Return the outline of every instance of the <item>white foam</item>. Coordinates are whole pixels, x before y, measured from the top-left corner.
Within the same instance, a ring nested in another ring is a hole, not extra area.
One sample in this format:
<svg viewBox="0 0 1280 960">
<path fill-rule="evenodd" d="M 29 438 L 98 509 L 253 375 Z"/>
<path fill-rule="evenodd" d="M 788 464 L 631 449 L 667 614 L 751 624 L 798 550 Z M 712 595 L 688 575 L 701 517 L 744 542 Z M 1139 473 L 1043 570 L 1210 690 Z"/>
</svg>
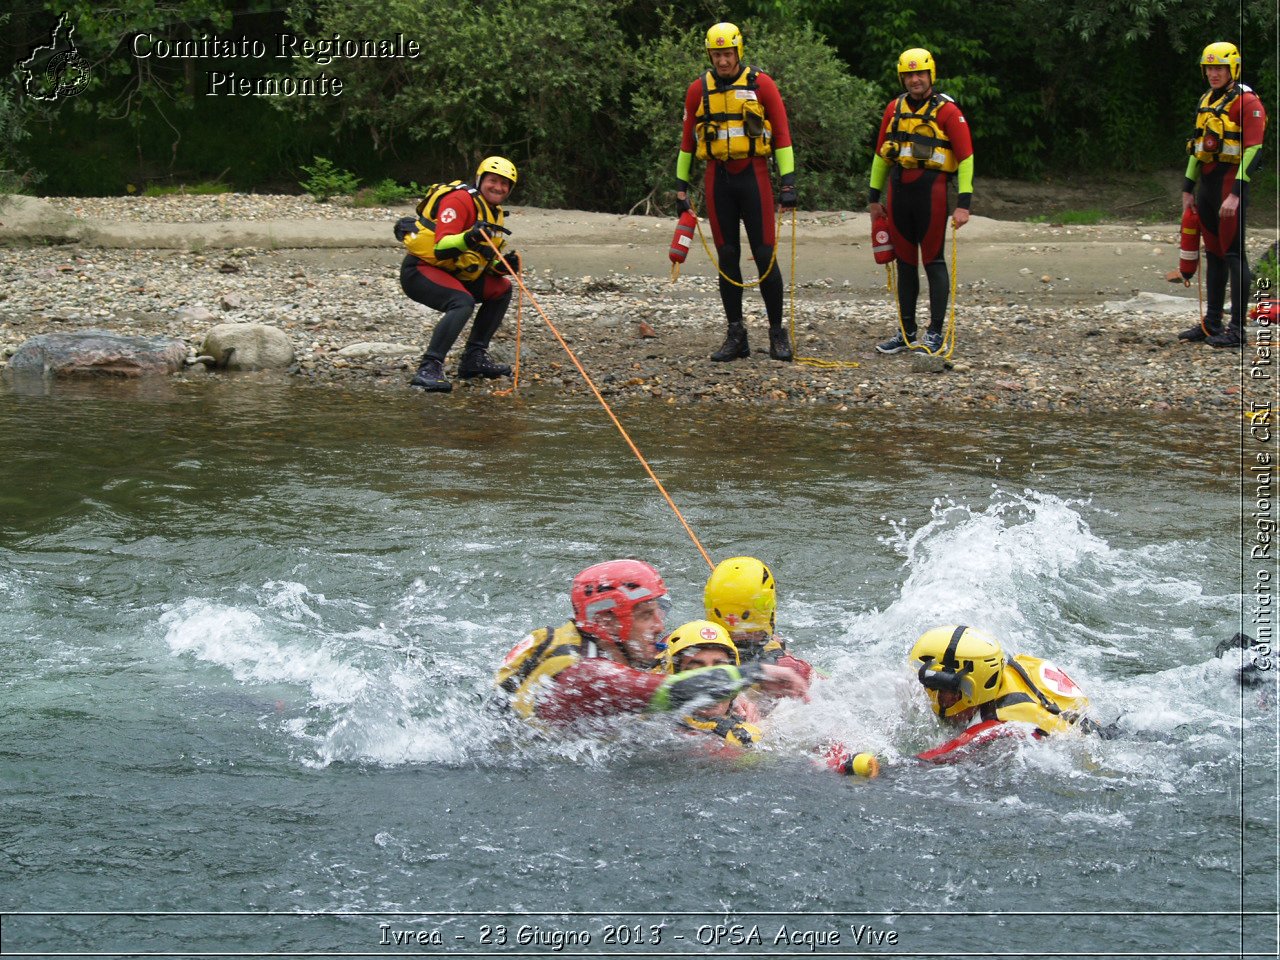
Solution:
<svg viewBox="0 0 1280 960">
<path fill-rule="evenodd" d="M 368 680 L 363 674 L 302 635 L 288 639 L 273 635 L 273 631 L 255 611 L 190 598 L 163 615 L 159 623 L 166 629 L 165 641 L 173 655 L 184 655 L 225 668 L 241 683 L 280 683 L 301 684 L 307 688 L 314 702 L 323 705 L 348 703 L 362 692 Z"/>
</svg>

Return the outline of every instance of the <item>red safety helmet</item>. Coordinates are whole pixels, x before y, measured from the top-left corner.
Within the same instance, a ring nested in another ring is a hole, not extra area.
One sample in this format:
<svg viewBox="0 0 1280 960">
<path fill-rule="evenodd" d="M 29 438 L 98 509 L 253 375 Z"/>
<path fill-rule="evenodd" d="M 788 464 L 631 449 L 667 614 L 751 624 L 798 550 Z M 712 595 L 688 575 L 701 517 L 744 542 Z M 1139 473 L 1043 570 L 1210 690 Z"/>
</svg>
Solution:
<svg viewBox="0 0 1280 960">
<path fill-rule="evenodd" d="M 624 559 L 605 562 L 586 568 L 574 578 L 571 589 L 571 601 L 575 623 L 581 629 L 619 644 L 625 644 L 632 630 L 632 611 L 640 603 L 665 597 L 667 593 L 664 581 L 656 569 L 641 561 Z M 602 623 L 598 618 L 605 612 L 616 618 L 616 625 Z"/>
</svg>

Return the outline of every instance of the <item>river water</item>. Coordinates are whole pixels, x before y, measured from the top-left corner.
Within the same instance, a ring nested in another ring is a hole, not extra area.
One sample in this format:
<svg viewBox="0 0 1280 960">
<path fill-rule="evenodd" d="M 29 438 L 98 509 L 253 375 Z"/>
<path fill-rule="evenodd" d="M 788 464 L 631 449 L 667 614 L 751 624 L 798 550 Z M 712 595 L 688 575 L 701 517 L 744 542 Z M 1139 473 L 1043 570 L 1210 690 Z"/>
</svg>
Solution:
<svg viewBox="0 0 1280 960">
<path fill-rule="evenodd" d="M 1245 690 L 1211 648 L 1241 625 L 1240 439 L 1204 422 L 1164 418 L 758 410 L 650 404 L 618 411 L 713 557 L 752 553 L 771 563 L 780 581 L 779 627 L 826 675 L 809 704 L 787 703 L 769 719 L 767 747 L 751 764 L 702 757 L 657 721 L 635 721 L 611 739 L 530 743 L 483 707 L 494 665 L 528 629 L 568 619 L 567 582 L 581 566 L 626 554 L 654 562 L 673 591 L 672 625 L 699 615 L 706 564 L 597 406 L 533 392 L 514 398 L 377 394 L 244 378 L 192 384 L 77 386 L 0 393 L 0 780 L 0 953 L 7 955 L 436 955 L 641 956 L 1275 955 L 1277 873 L 1275 682 Z M 1123 736 L 1000 746 L 964 765 L 924 766 L 910 757 L 944 739 L 904 660 L 922 630 L 952 621 L 984 626 L 1013 650 L 1050 657 L 1068 670 Z M 885 771 L 877 780 L 835 778 L 809 759 L 831 737 L 879 754 Z"/>
</svg>

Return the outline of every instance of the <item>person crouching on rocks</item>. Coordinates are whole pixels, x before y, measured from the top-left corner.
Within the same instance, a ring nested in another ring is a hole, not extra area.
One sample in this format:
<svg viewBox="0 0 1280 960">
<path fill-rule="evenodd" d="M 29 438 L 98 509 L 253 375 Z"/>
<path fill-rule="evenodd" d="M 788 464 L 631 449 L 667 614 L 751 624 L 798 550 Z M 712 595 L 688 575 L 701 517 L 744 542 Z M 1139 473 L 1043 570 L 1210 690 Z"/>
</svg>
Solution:
<svg viewBox="0 0 1280 960">
<path fill-rule="evenodd" d="M 419 206 L 417 220 L 403 219 L 395 231 L 409 251 L 401 266 L 401 287 L 409 298 L 442 313 L 411 385 L 429 392 L 447 392 L 453 389 L 443 370 L 444 360 L 479 304 L 457 373 L 460 379 L 510 377 L 512 367 L 492 361 L 487 350 L 506 313 L 513 293 L 506 269 L 488 240 L 501 249 L 506 231 L 501 203 L 507 199 L 517 182 L 516 165 L 504 157 L 492 156 L 479 163 L 473 185 L 456 181 L 435 187 Z M 503 253 L 512 271 L 520 271 L 519 258 L 513 251 Z"/>
</svg>

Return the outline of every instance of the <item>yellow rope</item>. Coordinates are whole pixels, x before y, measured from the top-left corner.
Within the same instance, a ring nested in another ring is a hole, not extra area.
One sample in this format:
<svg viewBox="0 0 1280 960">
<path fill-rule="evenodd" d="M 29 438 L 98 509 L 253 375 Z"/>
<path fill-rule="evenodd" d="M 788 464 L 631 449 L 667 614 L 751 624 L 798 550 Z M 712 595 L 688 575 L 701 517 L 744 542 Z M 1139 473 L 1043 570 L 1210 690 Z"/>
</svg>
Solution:
<svg viewBox="0 0 1280 960">
<path fill-rule="evenodd" d="M 957 228 L 953 219 L 951 237 L 951 263 L 949 291 L 949 318 L 941 346 L 937 351 L 931 351 L 921 343 L 916 343 L 909 339 L 906 333 L 901 311 L 901 305 L 897 297 L 893 275 L 890 270 L 889 288 L 896 306 L 900 335 L 909 350 L 922 352 L 929 356 L 939 356 L 950 360 L 955 346 L 955 298 L 957 279 L 956 265 L 957 261 Z"/>
<path fill-rule="evenodd" d="M 729 277 L 721 270 L 718 260 L 708 244 L 701 225 L 701 218 L 696 219 L 698 234 L 704 248 L 709 258 L 715 266 L 720 277 L 734 285 L 744 289 L 749 289 L 760 285 L 773 270 L 777 257 L 777 238 L 780 230 L 782 218 L 782 212 L 779 208 L 775 232 L 775 242 L 770 262 L 768 266 L 754 282 L 740 282 Z M 679 270 L 673 264 L 673 283 Z M 697 212 L 695 208 L 694 213 L 697 218 Z"/>
<path fill-rule="evenodd" d="M 1207 338 L 1210 334 L 1205 321 L 1205 316 L 1203 292 L 1203 272 L 1199 270 L 1200 262 L 1200 251 L 1198 247 L 1197 256 L 1198 318 L 1201 329 Z M 1188 280 L 1186 285 L 1190 285 Z"/>
<path fill-rule="evenodd" d="M 855 361 L 835 360 L 815 357 L 799 356 L 795 331 L 795 301 L 797 250 L 796 227 L 796 216 L 793 208 L 792 213 L 792 225 L 791 284 L 789 318 L 789 338 L 794 362 L 800 365 L 823 369 L 837 369 L 860 368 L 860 363 Z"/>
</svg>

